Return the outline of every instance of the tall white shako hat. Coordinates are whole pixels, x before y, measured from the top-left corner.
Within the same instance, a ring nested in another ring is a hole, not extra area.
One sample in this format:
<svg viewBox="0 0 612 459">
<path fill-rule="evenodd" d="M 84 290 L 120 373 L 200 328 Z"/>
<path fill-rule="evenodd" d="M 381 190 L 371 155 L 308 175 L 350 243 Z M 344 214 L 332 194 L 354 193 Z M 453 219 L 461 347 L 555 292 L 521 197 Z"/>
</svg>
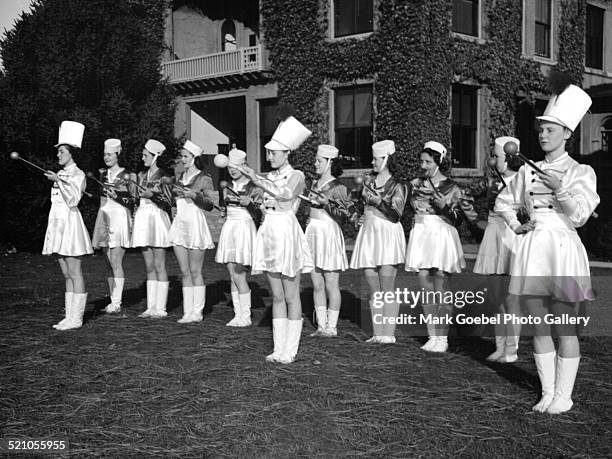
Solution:
<svg viewBox="0 0 612 459">
<path fill-rule="evenodd" d="M 335 146 L 323 144 L 322 144 L 318 146 L 317 151 L 317 155 L 321 156 L 321 157 L 329 159 L 333 159 L 337 158 L 339 154 L 339 150 Z"/>
<path fill-rule="evenodd" d="M 186 140 L 182 148 L 186 150 L 192 154 L 195 158 L 203 154 L 203 149 L 193 142 L 189 140 Z"/>
<path fill-rule="evenodd" d="M 424 144 L 423 149 L 423 150 L 428 149 L 438 152 L 441 156 L 441 160 L 442 160 L 446 157 L 447 153 L 447 151 L 446 147 L 442 144 L 438 142 L 434 141 L 429 141 Z"/>
<path fill-rule="evenodd" d="M 166 149 L 166 147 L 160 142 L 154 139 L 149 139 L 145 144 L 144 148 L 156 157 L 163 153 Z"/>
<path fill-rule="evenodd" d="M 497 155 L 501 153 L 505 154 L 504 147 L 505 144 L 509 142 L 514 142 L 519 148 L 519 152 L 520 150 L 520 142 L 517 138 L 509 136 L 500 136 L 502 137 L 497 137 L 495 140 L 494 151 Z"/>
<path fill-rule="evenodd" d="M 292 116 L 288 116 L 285 120 L 280 122 L 270 141 L 264 146 L 268 150 L 283 150 L 294 151 L 313 133 L 303 125 L 295 118 Z"/>
<path fill-rule="evenodd" d="M 59 128 L 58 142 L 54 147 L 64 144 L 70 145 L 74 147 L 81 148 L 84 131 L 85 128 L 83 124 L 77 122 L 71 121 L 63 121 Z"/>
<path fill-rule="evenodd" d="M 570 78 L 568 75 L 558 72 L 552 72 L 549 76 L 549 81 L 553 94 L 542 116 L 536 118 L 541 121 L 549 121 L 566 127 L 572 131 L 574 131 L 592 104 L 592 100 L 586 92 L 573 84 L 569 84 Z"/>
<path fill-rule="evenodd" d="M 114 153 L 119 154 L 121 151 L 121 142 L 119 139 L 111 138 L 104 141 L 104 153 Z"/>
</svg>

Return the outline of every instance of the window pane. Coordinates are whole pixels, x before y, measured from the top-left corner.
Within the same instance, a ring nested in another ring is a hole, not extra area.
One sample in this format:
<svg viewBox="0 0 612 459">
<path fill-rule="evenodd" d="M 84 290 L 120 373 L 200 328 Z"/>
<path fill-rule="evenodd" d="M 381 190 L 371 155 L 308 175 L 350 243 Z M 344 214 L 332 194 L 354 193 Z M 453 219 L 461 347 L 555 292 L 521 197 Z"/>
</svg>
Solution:
<svg viewBox="0 0 612 459">
<path fill-rule="evenodd" d="M 335 136 L 336 144 L 343 158 L 343 167 L 368 167 L 371 162 L 372 126 L 372 85 L 362 85 L 348 88 L 335 89 L 334 106 Z"/>
<path fill-rule="evenodd" d="M 535 24 L 535 54 L 539 56 L 550 57 L 550 30 L 548 26 L 539 24 Z"/>
<path fill-rule="evenodd" d="M 355 21 L 356 22 L 355 33 L 363 33 L 368 32 L 373 30 L 373 0 L 357 0 L 356 14 Z"/>
<path fill-rule="evenodd" d="M 359 88 L 355 91 L 355 126 L 369 126 L 373 123 L 371 122 L 372 106 L 372 91 L 370 86 Z"/>
<path fill-rule="evenodd" d="M 535 21 L 541 23 L 551 25 L 550 16 L 550 11 L 551 9 L 550 0 L 536 0 L 536 14 Z"/>
<path fill-rule="evenodd" d="M 335 111 L 335 124 L 336 128 L 345 128 L 347 127 L 352 128 L 354 124 L 354 98 L 353 89 L 348 90 L 337 90 L 336 94 L 334 107 Z"/>
<path fill-rule="evenodd" d="M 356 136 L 356 152 L 359 159 L 358 167 L 367 167 L 371 165 L 372 155 L 371 146 L 373 142 L 372 137 L 372 131 L 371 126 L 367 127 L 362 127 L 357 129 Z"/>
<path fill-rule="evenodd" d="M 604 10 L 587 4 L 586 33 L 586 48 L 585 63 L 588 67 L 600 69 L 603 69 L 603 32 Z"/>
<path fill-rule="evenodd" d="M 261 171 L 268 171 L 272 169 L 266 159 L 266 151 L 264 146 L 272 137 L 279 122 L 278 118 L 277 99 L 259 100 L 259 119 L 260 131 L 259 135 L 260 151 L 260 157 Z"/>
<path fill-rule="evenodd" d="M 544 57 L 551 57 L 550 53 L 551 35 L 551 4 L 550 0 L 536 0 L 535 9 L 535 54 Z"/>
<path fill-rule="evenodd" d="M 334 9 L 335 17 L 335 36 L 341 36 L 350 35 L 354 33 L 355 0 L 335 0 L 335 5 Z"/>
<path fill-rule="evenodd" d="M 452 18 L 453 31 L 474 36 L 478 36 L 478 0 L 454 0 L 453 3 L 453 20 Z"/>
<path fill-rule="evenodd" d="M 476 167 L 476 147 L 477 125 L 477 88 L 458 84 L 454 84 L 452 90 L 451 117 L 452 121 L 451 138 L 453 153 L 453 157 L 456 166 L 463 167 L 472 168 Z"/>
<path fill-rule="evenodd" d="M 373 0 L 334 0 L 334 35 L 338 37 L 368 32 L 373 31 Z"/>
</svg>

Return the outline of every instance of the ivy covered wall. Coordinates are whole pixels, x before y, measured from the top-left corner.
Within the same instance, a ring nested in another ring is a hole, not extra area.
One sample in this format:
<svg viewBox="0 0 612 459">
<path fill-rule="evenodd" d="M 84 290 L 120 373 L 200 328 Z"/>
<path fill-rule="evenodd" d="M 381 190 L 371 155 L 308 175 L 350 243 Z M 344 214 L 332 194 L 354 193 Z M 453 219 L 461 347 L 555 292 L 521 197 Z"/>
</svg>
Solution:
<svg viewBox="0 0 612 459">
<path fill-rule="evenodd" d="M 469 40 L 451 34 L 452 0 L 375 0 L 375 32 L 364 38 L 329 39 L 329 11 L 331 0 L 260 0 L 264 44 L 270 52 L 271 66 L 277 80 L 279 101 L 293 105 L 300 120 L 313 129 L 314 134 L 299 151 L 292 155 L 292 162 L 312 177 L 312 155 L 318 143 L 329 143 L 329 88 L 335 84 L 356 84 L 361 81 L 373 81 L 374 103 L 374 141 L 386 138 L 394 139 L 403 165 L 401 176 L 406 180 L 414 178 L 421 146 L 426 140 L 434 140 L 450 145 L 450 100 L 451 86 L 455 81 L 479 85 L 485 90 L 488 117 L 482 121 L 488 141 L 479 154 L 490 151 L 495 137 L 515 134 L 517 100 L 533 105 L 536 95 L 547 95 L 546 74 L 550 67 L 534 60 L 522 57 L 522 0 L 483 0 L 483 39 Z M 559 14 L 555 35 L 558 48 L 556 67 L 571 74 L 575 83 L 580 85 L 584 68 L 584 37 L 586 0 L 555 0 Z"/>
<path fill-rule="evenodd" d="M 375 2 L 375 31 L 366 38 L 330 40 L 328 30 L 330 0 L 261 0 L 261 12 L 265 46 L 269 49 L 272 69 L 278 82 L 280 101 L 294 105 L 298 118 L 314 129 L 314 135 L 294 157 L 295 163 L 309 171 L 311 167 L 311 153 L 318 143 L 329 142 L 328 89 L 330 84 L 349 84 L 365 80 L 374 82 L 374 139 L 390 138 L 395 141 L 404 163 L 406 178 L 412 177 L 420 147 L 425 140 L 434 139 L 450 145 L 450 87 L 453 82 L 468 81 L 488 89 L 488 118 L 485 122 L 491 145 L 495 136 L 514 134 L 517 96 L 532 102 L 536 94 L 546 94 L 545 65 L 522 57 L 522 0 L 488 0 L 483 2 L 484 40 L 470 41 L 456 37 L 451 32 L 452 0 L 379 0 Z M 557 0 L 560 14 L 556 35 L 558 43 L 557 67 L 570 73 L 579 85 L 584 67 L 584 35 L 586 0 Z"/>
</svg>

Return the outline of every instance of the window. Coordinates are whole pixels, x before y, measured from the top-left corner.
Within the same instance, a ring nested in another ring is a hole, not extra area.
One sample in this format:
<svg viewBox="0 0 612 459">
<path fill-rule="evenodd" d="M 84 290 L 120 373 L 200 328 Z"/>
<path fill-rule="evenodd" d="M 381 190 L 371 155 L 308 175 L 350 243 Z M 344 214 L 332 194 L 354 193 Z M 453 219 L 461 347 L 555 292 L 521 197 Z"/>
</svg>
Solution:
<svg viewBox="0 0 612 459">
<path fill-rule="evenodd" d="M 343 159 L 342 166 L 348 168 L 354 168 L 369 167 L 372 160 L 371 148 L 372 142 L 372 85 L 361 85 L 347 88 L 339 88 L 334 91 L 334 121 L 335 143 L 338 148 Z"/>
<path fill-rule="evenodd" d="M 452 30 L 459 33 L 474 36 L 478 36 L 479 24 L 479 0 L 453 0 Z"/>
<path fill-rule="evenodd" d="M 235 25 L 233 21 L 228 19 L 223 22 L 221 31 L 222 37 L 222 51 L 226 52 L 229 51 L 233 51 L 237 49 L 236 36 L 236 29 Z"/>
<path fill-rule="evenodd" d="M 551 27 L 552 19 L 551 0 L 535 0 L 535 55 L 548 58 L 551 58 Z"/>
<path fill-rule="evenodd" d="M 585 64 L 588 67 L 596 69 L 603 69 L 603 42 L 604 20 L 604 10 L 600 8 L 591 5 L 587 5 L 586 16 L 586 38 L 585 43 L 586 47 Z"/>
<path fill-rule="evenodd" d="M 334 37 L 340 37 L 370 32 L 373 32 L 373 0 L 334 0 Z"/>
<path fill-rule="evenodd" d="M 520 98 L 516 98 L 516 105 L 515 119 L 516 125 L 516 136 L 520 141 L 520 147 L 521 151 L 526 153 L 527 156 L 534 161 L 539 161 L 544 160 L 544 153 L 540 147 L 538 137 L 538 123 L 536 117 L 542 115 L 548 103 L 548 99 L 535 99 L 535 104 L 526 99 Z"/>
<path fill-rule="evenodd" d="M 477 118 L 477 108 L 478 110 L 477 96 L 478 88 L 460 84 L 453 84 L 452 89 L 452 111 L 451 115 L 452 121 L 452 130 L 451 134 L 452 138 L 453 158 L 454 166 L 462 168 L 476 168 L 476 162 L 477 132 L 478 129 Z"/>
<path fill-rule="evenodd" d="M 265 144 L 270 141 L 279 123 L 277 99 L 265 99 L 259 101 L 259 135 L 260 157 L 260 163 L 262 172 L 271 170 L 270 164 L 267 162 Z"/>
</svg>

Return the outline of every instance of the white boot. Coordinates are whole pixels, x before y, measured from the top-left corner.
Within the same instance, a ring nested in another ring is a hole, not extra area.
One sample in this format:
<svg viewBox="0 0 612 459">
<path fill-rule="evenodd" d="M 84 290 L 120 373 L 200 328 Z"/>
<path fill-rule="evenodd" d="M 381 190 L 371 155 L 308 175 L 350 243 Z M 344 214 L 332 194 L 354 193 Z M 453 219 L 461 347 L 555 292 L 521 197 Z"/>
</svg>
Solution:
<svg viewBox="0 0 612 459">
<path fill-rule="evenodd" d="M 327 326 L 327 306 L 316 306 L 314 310 L 315 312 L 315 318 L 317 325 L 317 330 L 310 335 L 311 337 L 316 336 L 324 336 Z"/>
<path fill-rule="evenodd" d="M 239 293 L 236 289 L 236 291 L 232 290 L 231 295 L 234 313 L 234 317 L 225 325 L 234 327 L 238 326 L 239 321 L 241 312 L 241 307 Z"/>
<path fill-rule="evenodd" d="M 422 347 L 421 345 L 421 349 L 427 351 L 431 351 L 431 348 L 435 345 L 436 341 L 436 336 L 429 335 L 428 340 Z"/>
<path fill-rule="evenodd" d="M 194 287 L 182 287 L 183 301 L 183 317 L 176 322 L 181 323 L 187 323 L 191 322 L 191 317 L 193 312 L 194 304 Z"/>
<path fill-rule="evenodd" d="M 394 319 L 389 322 L 382 324 L 381 329 L 382 332 L 381 343 L 386 344 L 394 344 L 396 341 L 395 335 L 396 325 Z M 399 312 L 399 302 L 385 302 L 383 308 L 384 314 L 384 318 L 388 319 L 391 318 L 397 319 Z"/>
<path fill-rule="evenodd" d="M 339 310 L 327 309 L 327 327 L 325 331 L 325 336 L 333 337 L 337 336 L 337 324 L 340 312 Z"/>
<path fill-rule="evenodd" d="M 239 294 L 240 312 L 240 317 L 238 327 L 247 327 L 252 324 L 251 315 L 251 291 L 244 294 Z"/>
<path fill-rule="evenodd" d="M 518 351 L 520 336 L 507 336 L 506 339 L 504 353 L 498 360 L 498 362 L 503 363 L 515 363 L 518 359 Z"/>
<path fill-rule="evenodd" d="M 394 344 L 396 343 L 396 339 L 395 336 L 388 335 L 384 335 L 384 336 L 379 337 L 379 343 L 384 344 Z"/>
<path fill-rule="evenodd" d="M 155 306 L 155 310 L 150 316 L 156 318 L 160 318 L 167 317 L 167 313 L 166 309 L 169 286 L 169 281 L 158 281 L 157 284 Z"/>
<path fill-rule="evenodd" d="M 280 358 L 284 348 L 286 339 L 288 320 L 287 318 L 272 318 L 273 339 L 274 347 L 273 353 L 266 356 L 266 361 L 271 362 L 278 362 Z"/>
<path fill-rule="evenodd" d="M 448 337 L 444 335 L 442 336 L 437 336 L 435 337 L 435 341 L 433 345 L 429 350 L 430 352 L 443 353 L 447 351 L 448 349 Z"/>
<path fill-rule="evenodd" d="M 542 388 L 542 396 L 539 402 L 531 408 L 534 411 L 541 412 L 545 412 L 548 408 L 552 401 L 555 393 L 555 369 L 556 351 L 540 354 L 533 354 Z"/>
<path fill-rule="evenodd" d="M 108 313 L 118 313 L 121 309 L 122 297 L 123 287 L 124 289 L 125 278 L 109 278 L 109 282 L 110 294 L 111 303 L 105 307 L 105 311 Z"/>
<path fill-rule="evenodd" d="M 487 361 L 496 361 L 504 356 L 505 349 L 506 343 L 506 336 L 495 336 L 495 341 L 496 347 L 495 351 L 486 358 Z"/>
<path fill-rule="evenodd" d="M 52 328 L 59 329 L 69 323 L 70 319 L 70 315 L 73 296 L 73 292 L 65 292 L 65 318 L 63 319 L 58 323 L 52 326 L 54 327 Z"/>
<path fill-rule="evenodd" d="M 371 298 L 369 301 L 369 307 L 371 318 L 372 325 L 373 335 L 372 337 L 366 340 L 366 343 L 371 344 L 378 344 L 382 342 L 381 339 L 382 333 L 380 333 L 380 326 L 376 322 L 374 317 L 375 313 L 373 306 L 373 302 Z"/>
<path fill-rule="evenodd" d="M 580 361 L 580 357 L 570 358 L 563 358 L 559 356 L 557 359 L 555 389 L 554 397 L 546 412 L 550 414 L 559 414 L 568 411 L 572 408 L 573 404 L 571 397 Z"/>
<path fill-rule="evenodd" d="M 292 363 L 295 359 L 297 355 L 300 342 L 303 324 L 303 318 L 298 320 L 288 320 L 285 344 L 278 362 L 285 364 Z"/>
<path fill-rule="evenodd" d="M 193 286 L 193 308 L 192 313 L 190 318 L 190 322 L 201 322 L 203 319 L 203 310 L 205 306 L 206 290 L 206 286 Z"/>
<path fill-rule="evenodd" d="M 155 313 L 155 308 L 157 285 L 158 284 L 157 280 L 147 280 L 146 282 L 147 304 L 147 308 L 144 312 L 139 315 L 139 317 L 150 317 Z"/>
<path fill-rule="evenodd" d="M 80 294 L 74 293 L 71 308 L 71 314 L 70 319 L 68 323 L 61 327 L 57 327 L 58 330 L 67 330 L 79 328 L 83 325 L 83 318 L 86 306 L 88 293 L 84 293 Z"/>
</svg>

